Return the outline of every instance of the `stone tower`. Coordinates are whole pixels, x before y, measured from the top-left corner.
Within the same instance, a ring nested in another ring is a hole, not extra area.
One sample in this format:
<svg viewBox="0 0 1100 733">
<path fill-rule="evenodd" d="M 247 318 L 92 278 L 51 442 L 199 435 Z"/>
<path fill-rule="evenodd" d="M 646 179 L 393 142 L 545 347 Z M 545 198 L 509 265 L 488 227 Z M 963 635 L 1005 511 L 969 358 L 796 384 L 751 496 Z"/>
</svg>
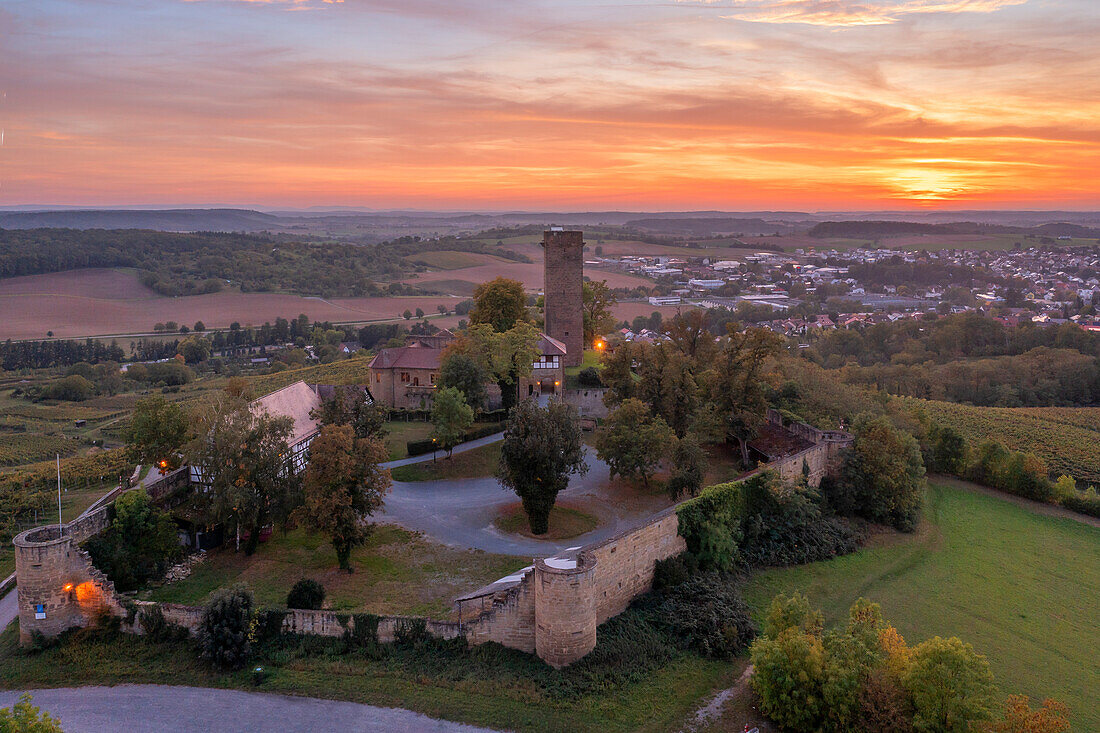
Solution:
<svg viewBox="0 0 1100 733">
<path fill-rule="evenodd" d="M 545 333 L 566 345 L 565 366 L 579 366 L 582 361 L 584 348 L 582 299 L 583 277 L 583 233 L 579 231 L 566 231 L 556 226 L 544 232 L 544 301 Z"/>
</svg>

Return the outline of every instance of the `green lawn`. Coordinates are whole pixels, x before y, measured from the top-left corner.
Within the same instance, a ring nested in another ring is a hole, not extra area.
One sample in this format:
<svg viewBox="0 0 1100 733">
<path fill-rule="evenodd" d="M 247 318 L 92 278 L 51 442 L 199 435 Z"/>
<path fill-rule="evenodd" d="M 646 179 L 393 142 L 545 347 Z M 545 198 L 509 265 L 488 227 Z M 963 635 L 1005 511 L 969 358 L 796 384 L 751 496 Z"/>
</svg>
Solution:
<svg viewBox="0 0 1100 733">
<path fill-rule="evenodd" d="M 410 441 L 422 440 L 429 437 L 433 429 L 432 424 L 428 422 L 410 421 L 393 421 L 385 423 L 386 436 L 385 440 L 389 459 L 393 460 L 407 457 L 406 443 Z"/>
<path fill-rule="evenodd" d="M 152 600 L 198 605 L 204 602 L 214 590 L 241 582 L 249 586 L 260 606 L 284 606 L 287 593 L 298 578 L 307 577 L 320 581 L 326 588 L 326 606 L 343 611 L 367 611 L 380 614 L 417 615 L 446 618 L 451 614 L 453 598 L 495 580 L 529 563 L 528 559 L 448 547 L 390 525 L 377 525 L 368 543 L 352 552 L 351 563 L 355 573 L 340 572 L 332 546 L 322 535 L 310 535 L 301 530 L 275 534 L 250 557 L 233 551 L 232 544 L 212 552 L 187 579 L 142 594 Z"/>
<path fill-rule="evenodd" d="M 497 469 L 500 459 L 501 443 L 497 442 L 464 452 L 455 454 L 447 459 L 443 451 L 439 451 L 435 459 L 390 469 L 393 479 L 399 481 L 425 481 L 441 479 L 453 479 L 483 477 L 493 475 Z"/>
<path fill-rule="evenodd" d="M 927 522 L 915 536 L 904 536 L 848 556 L 807 566 L 770 570 L 756 574 L 746 586 L 746 599 L 761 614 L 775 593 L 801 590 L 833 623 L 843 618 L 851 602 L 861 595 L 881 604 L 885 615 L 912 644 L 935 635 L 960 637 L 989 658 L 1003 694 L 1022 693 L 1039 700 L 1050 695 L 1070 705 L 1075 730 L 1100 730 L 1100 710 L 1097 705 L 1100 595 L 1100 530 L 1071 520 L 1041 516 L 1003 500 L 943 486 L 931 486 L 926 509 Z"/>
<path fill-rule="evenodd" d="M 572 507 L 565 506 L 560 502 L 551 509 L 548 525 L 548 530 L 544 535 L 536 536 L 540 539 L 555 540 L 569 539 L 593 530 L 599 525 L 599 519 L 593 515 Z M 520 502 L 508 506 L 494 521 L 495 526 L 504 533 L 520 534 L 530 537 L 537 537 L 531 533 L 528 518 Z"/>
</svg>

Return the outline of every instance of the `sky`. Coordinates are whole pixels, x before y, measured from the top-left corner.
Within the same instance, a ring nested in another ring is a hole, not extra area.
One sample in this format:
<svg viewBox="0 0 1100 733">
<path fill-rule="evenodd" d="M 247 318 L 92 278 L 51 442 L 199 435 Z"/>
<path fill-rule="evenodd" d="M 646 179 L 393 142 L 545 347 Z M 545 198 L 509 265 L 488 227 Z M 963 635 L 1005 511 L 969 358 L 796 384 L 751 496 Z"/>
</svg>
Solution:
<svg viewBox="0 0 1100 733">
<path fill-rule="evenodd" d="M 550 0 L 25 0 L 0 4 L 0 204 L 313 206 L 501 210 L 645 210 L 1100 209 L 1100 0 L 670 0 L 654 2 Z"/>
</svg>

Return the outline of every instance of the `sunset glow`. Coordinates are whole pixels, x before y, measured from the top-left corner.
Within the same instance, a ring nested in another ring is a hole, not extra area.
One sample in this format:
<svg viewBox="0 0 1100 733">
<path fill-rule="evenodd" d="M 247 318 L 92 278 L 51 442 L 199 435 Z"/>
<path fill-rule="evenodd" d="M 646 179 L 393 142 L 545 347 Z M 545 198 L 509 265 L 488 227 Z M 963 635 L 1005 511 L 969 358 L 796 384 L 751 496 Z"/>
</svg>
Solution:
<svg viewBox="0 0 1100 733">
<path fill-rule="evenodd" d="M 685 0 L 663 3 L 485 0 L 79 0 L 38 0 L 0 6 L 0 204 L 326 206 L 504 209 L 662 209 L 1089 208 L 1100 206 L 1100 3 L 1090 0 Z"/>
</svg>

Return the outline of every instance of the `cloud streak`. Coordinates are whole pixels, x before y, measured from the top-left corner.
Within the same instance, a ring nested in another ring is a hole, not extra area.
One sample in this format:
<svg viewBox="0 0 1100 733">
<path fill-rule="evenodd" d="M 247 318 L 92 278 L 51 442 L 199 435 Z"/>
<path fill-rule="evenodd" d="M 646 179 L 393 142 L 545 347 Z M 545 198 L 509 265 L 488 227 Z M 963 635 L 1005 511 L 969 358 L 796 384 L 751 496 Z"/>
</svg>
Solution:
<svg viewBox="0 0 1100 733">
<path fill-rule="evenodd" d="M 735 11 L 722 17 L 739 20 L 763 23 L 790 23 L 834 27 L 885 25 L 899 22 L 907 16 L 934 14 L 989 13 L 1011 6 L 1024 4 L 1029 0 L 867 0 L 863 2 L 843 0 L 714 0 L 678 0 L 685 3 L 729 7 Z"/>
</svg>

